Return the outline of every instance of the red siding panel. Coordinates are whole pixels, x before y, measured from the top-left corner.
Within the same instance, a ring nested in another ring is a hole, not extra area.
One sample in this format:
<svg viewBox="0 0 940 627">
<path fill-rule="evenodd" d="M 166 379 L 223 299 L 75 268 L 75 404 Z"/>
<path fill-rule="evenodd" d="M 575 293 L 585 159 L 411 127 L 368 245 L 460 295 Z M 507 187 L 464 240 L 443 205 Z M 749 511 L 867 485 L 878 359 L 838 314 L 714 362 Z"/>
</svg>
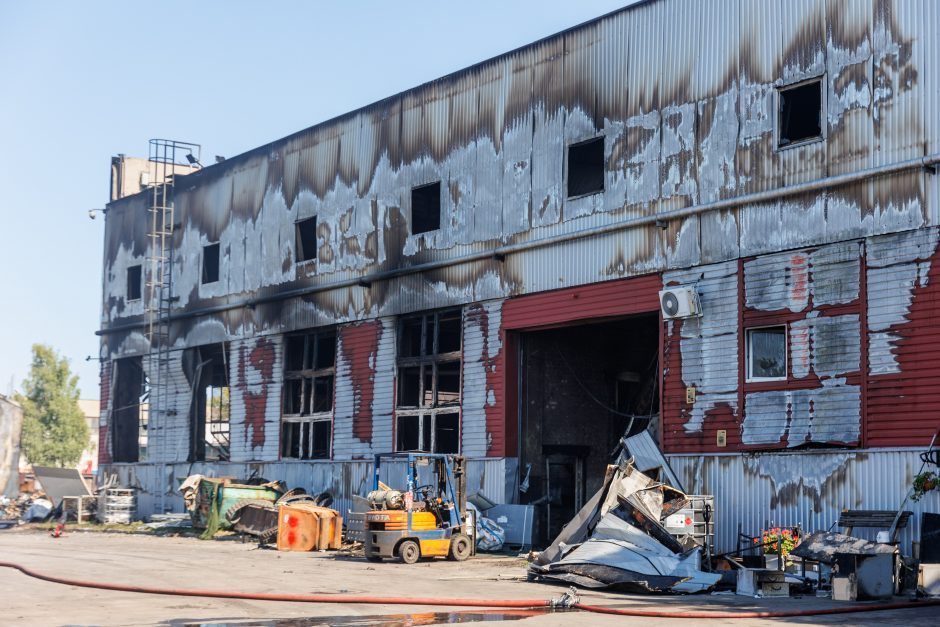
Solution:
<svg viewBox="0 0 940 627">
<path fill-rule="evenodd" d="M 913 446 L 927 446 L 940 425 L 940 313 L 940 255 L 934 253 L 925 281 L 919 280 L 914 284 L 911 303 L 907 316 L 910 321 L 892 326 L 889 330 L 899 337 L 894 344 L 892 351 L 900 368 L 900 373 L 869 375 L 867 382 L 867 445 L 875 447 Z"/>
<path fill-rule="evenodd" d="M 601 318 L 621 316 L 659 311 L 658 293 L 662 284 L 659 274 L 563 289 L 510 299 L 503 306 L 503 328 L 511 330 L 530 330 Z"/>
<path fill-rule="evenodd" d="M 382 326 L 379 321 L 345 326 L 339 329 L 339 345 L 342 351 L 342 357 L 350 366 L 350 377 L 352 381 L 353 399 L 352 433 L 359 441 L 371 444 L 373 435 L 372 412 L 374 394 L 375 362 Z"/>
</svg>

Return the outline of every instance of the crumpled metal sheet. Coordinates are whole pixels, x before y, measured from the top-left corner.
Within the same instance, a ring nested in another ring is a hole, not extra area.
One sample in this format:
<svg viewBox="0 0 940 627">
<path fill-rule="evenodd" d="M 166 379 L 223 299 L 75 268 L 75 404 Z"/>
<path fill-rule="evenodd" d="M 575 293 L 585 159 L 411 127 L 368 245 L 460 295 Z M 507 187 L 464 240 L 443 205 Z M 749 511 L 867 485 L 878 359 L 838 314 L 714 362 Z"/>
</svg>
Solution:
<svg viewBox="0 0 940 627">
<path fill-rule="evenodd" d="M 663 509 L 662 486 L 631 466 L 609 469 L 604 485 L 577 514 L 548 549 L 542 552 L 530 566 L 530 573 L 542 578 L 562 581 L 590 588 L 615 588 L 636 592 L 670 592 L 691 593 L 709 590 L 721 579 L 720 575 L 702 571 L 700 549 L 682 553 L 682 548 L 658 521 Z"/>
<path fill-rule="evenodd" d="M 686 554 L 675 553 L 650 536 L 611 512 L 602 518 L 590 540 L 572 550 L 561 560 L 549 566 L 544 576 L 594 588 L 614 587 L 636 591 L 668 591 L 690 593 L 708 590 L 720 580 L 720 575 L 701 571 L 700 551 L 696 550 Z"/>
</svg>

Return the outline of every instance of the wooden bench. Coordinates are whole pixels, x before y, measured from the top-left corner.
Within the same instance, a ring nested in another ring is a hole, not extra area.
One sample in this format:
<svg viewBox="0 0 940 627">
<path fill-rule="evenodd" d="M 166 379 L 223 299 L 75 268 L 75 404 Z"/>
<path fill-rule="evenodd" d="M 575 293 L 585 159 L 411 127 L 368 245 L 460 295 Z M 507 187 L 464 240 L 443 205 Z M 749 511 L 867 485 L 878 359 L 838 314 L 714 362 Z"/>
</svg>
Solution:
<svg viewBox="0 0 940 627">
<path fill-rule="evenodd" d="M 841 512 L 837 525 L 844 528 L 844 535 L 851 535 L 854 527 L 890 529 L 896 534 L 897 529 L 906 528 L 909 518 L 913 515 L 913 511 L 904 511 L 899 514 L 894 510 L 845 510 Z M 897 520 L 896 528 L 892 529 Z"/>
</svg>

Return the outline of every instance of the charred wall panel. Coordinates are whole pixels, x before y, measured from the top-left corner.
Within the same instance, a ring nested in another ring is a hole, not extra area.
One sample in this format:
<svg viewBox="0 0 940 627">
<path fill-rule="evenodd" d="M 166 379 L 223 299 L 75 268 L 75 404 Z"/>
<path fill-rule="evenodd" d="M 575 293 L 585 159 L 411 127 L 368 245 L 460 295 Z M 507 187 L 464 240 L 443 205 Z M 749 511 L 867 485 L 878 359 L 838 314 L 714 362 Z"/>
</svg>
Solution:
<svg viewBox="0 0 940 627">
<path fill-rule="evenodd" d="M 378 320 L 374 322 L 339 327 L 337 350 L 337 371 L 334 411 L 333 459 L 369 459 L 374 454 L 392 450 L 392 420 L 395 367 L 395 320 Z"/>
<path fill-rule="evenodd" d="M 788 527 L 798 525 L 805 530 L 830 529 L 845 509 L 895 510 L 921 464 L 916 451 L 887 449 L 863 451 L 818 451 L 786 452 L 748 456 L 734 455 L 668 455 L 669 462 L 689 493 L 716 495 L 716 542 L 715 551 L 731 551 L 738 548 L 738 523 L 742 533 L 758 536 L 762 530 L 777 526 Z M 909 501 L 904 508 L 915 511 L 907 527 L 899 532 L 900 548 L 906 554 L 911 548 L 911 541 L 920 538 L 920 512 L 934 510 L 936 501 L 925 499 L 916 503 Z M 874 540 L 878 529 L 855 528 L 853 535 Z"/>
<path fill-rule="evenodd" d="M 270 461 L 279 459 L 280 428 L 283 370 L 283 339 L 263 336 L 231 343 L 229 352 L 230 416 L 231 457 L 233 461 Z"/>
<path fill-rule="evenodd" d="M 498 455 L 505 449 L 505 429 L 502 421 L 505 401 L 502 374 L 504 364 L 501 319 L 503 301 L 491 301 L 465 308 L 463 316 L 463 348 L 461 394 L 461 454 L 471 457 L 481 457 L 493 454 Z"/>
</svg>

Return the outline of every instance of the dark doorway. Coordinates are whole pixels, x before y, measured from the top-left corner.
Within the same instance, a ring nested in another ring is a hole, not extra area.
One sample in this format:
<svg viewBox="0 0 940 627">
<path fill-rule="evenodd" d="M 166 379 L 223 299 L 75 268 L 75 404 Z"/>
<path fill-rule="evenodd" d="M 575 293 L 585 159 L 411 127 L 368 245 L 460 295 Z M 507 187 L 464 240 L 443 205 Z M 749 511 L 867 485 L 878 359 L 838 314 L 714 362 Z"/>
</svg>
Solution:
<svg viewBox="0 0 940 627">
<path fill-rule="evenodd" d="M 646 428 L 659 415 L 659 315 L 655 313 L 608 321 L 520 334 L 520 465 L 521 471 L 520 502 L 536 504 L 535 544 L 547 545 L 602 484 L 607 467 L 621 437 L 628 431 L 632 435 Z"/>
<path fill-rule="evenodd" d="M 189 416 L 190 422 L 190 449 L 188 461 L 225 461 L 229 460 L 230 434 L 230 394 L 228 370 L 228 343 L 209 345 L 188 349 L 184 352 L 183 363 L 185 373 L 192 387 L 192 393 Z"/>
<path fill-rule="evenodd" d="M 141 357 L 129 357 L 113 361 L 112 384 L 113 388 L 111 445 L 113 462 L 130 463 L 138 462 L 143 458 L 142 451 L 146 446 L 146 412 L 142 410 L 142 399 L 146 397 L 145 380 Z"/>
</svg>

